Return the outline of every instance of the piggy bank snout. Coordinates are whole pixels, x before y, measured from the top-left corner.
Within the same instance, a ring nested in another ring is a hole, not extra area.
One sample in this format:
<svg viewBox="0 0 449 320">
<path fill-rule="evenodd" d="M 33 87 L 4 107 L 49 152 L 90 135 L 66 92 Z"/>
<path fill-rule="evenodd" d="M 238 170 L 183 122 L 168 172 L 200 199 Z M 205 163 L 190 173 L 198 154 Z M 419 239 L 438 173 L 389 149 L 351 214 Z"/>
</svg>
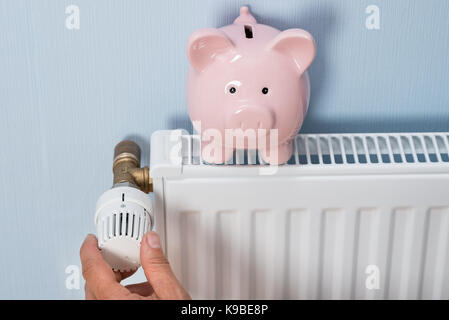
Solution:
<svg viewBox="0 0 449 320">
<path fill-rule="evenodd" d="M 238 108 L 230 113 L 226 122 L 226 128 L 231 129 L 240 129 L 244 130 L 251 129 L 255 130 L 259 129 L 263 129 L 267 130 L 272 128 L 274 121 L 274 117 L 272 113 L 268 108 L 260 106 L 243 106 Z"/>
</svg>

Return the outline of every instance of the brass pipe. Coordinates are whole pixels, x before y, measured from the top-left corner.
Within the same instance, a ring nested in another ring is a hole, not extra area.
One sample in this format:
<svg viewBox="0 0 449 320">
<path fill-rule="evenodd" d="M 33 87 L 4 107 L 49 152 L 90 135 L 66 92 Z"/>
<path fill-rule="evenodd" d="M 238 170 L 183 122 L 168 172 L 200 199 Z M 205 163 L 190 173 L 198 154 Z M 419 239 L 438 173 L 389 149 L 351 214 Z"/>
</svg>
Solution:
<svg viewBox="0 0 449 320">
<path fill-rule="evenodd" d="M 152 180 L 149 175 L 149 170 L 148 166 L 140 167 L 140 163 L 141 151 L 139 146 L 134 142 L 130 140 L 124 140 L 117 144 L 114 150 L 113 173 L 114 178 L 113 181 L 114 185 L 121 183 L 130 183 L 146 193 L 152 192 Z"/>
</svg>

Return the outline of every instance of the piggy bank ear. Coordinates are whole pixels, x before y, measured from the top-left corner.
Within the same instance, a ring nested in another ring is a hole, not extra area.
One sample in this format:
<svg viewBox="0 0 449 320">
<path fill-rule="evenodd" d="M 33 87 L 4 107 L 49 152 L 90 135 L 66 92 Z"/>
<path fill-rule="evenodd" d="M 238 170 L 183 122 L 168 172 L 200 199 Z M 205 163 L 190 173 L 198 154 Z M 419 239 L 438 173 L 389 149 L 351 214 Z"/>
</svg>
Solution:
<svg viewBox="0 0 449 320">
<path fill-rule="evenodd" d="M 187 49 L 187 53 L 190 63 L 194 69 L 200 72 L 213 62 L 216 57 L 221 54 L 232 51 L 234 47 L 230 39 L 226 35 L 225 33 L 217 29 L 212 29 L 202 29 L 195 32 L 189 38 Z"/>
<path fill-rule="evenodd" d="M 295 62 L 300 74 L 304 73 L 313 61 L 316 52 L 314 40 L 311 34 L 304 30 L 300 29 L 290 29 L 279 33 L 268 45 L 268 49 L 277 51 L 288 56 Z"/>
</svg>

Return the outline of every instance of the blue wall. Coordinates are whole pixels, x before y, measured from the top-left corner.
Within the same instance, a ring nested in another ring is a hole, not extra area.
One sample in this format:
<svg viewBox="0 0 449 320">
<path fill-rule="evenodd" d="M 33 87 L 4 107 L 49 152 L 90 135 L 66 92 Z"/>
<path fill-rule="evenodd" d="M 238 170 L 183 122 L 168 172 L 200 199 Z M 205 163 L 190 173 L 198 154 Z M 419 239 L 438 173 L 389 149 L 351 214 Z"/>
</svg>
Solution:
<svg viewBox="0 0 449 320">
<path fill-rule="evenodd" d="M 157 129 L 182 127 L 190 129 L 185 106 L 186 42 L 190 33 L 199 28 L 230 24 L 237 15 L 240 5 L 248 3 L 259 22 L 272 25 L 280 29 L 299 27 L 309 30 L 316 38 L 318 55 L 310 70 L 313 90 L 311 104 L 302 132 L 422 131 L 449 131 L 449 0 L 336 0 L 166 1 L 70 0 L 36 1 L 0 0 L 0 194 L 0 298 L 82 298 L 82 290 L 68 290 L 65 285 L 67 265 L 79 265 L 78 249 L 86 233 L 94 231 L 93 212 L 97 197 L 112 184 L 111 160 L 114 144 L 124 138 L 134 138 L 143 146 L 144 162 L 148 163 L 150 134 Z M 68 30 L 65 26 L 65 7 L 73 3 L 80 7 L 80 30 Z M 366 30 L 365 25 L 365 7 L 375 3 L 380 9 L 380 30 Z"/>
</svg>

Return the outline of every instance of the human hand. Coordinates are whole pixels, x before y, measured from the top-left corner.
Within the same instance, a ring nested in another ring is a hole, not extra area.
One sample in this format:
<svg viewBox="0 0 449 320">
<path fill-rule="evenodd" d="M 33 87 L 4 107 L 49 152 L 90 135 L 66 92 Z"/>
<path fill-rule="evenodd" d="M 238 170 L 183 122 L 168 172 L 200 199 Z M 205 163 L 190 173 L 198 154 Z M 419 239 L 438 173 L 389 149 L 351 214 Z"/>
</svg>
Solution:
<svg viewBox="0 0 449 320">
<path fill-rule="evenodd" d="M 167 260 L 160 247 L 160 241 L 158 235 L 154 232 L 149 231 L 143 238 L 141 243 L 140 256 L 142 267 L 148 281 L 146 282 L 124 286 L 119 282 L 132 275 L 135 271 L 131 272 L 114 272 L 108 264 L 103 258 L 99 249 L 97 238 L 93 235 L 88 235 L 81 246 L 80 253 L 83 277 L 86 279 L 85 290 L 85 300 L 121 299 L 125 300 L 132 299 L 154 300 L 155 299 L 192 299 L 177 279 L 171 269 Z"/>
</svg>

